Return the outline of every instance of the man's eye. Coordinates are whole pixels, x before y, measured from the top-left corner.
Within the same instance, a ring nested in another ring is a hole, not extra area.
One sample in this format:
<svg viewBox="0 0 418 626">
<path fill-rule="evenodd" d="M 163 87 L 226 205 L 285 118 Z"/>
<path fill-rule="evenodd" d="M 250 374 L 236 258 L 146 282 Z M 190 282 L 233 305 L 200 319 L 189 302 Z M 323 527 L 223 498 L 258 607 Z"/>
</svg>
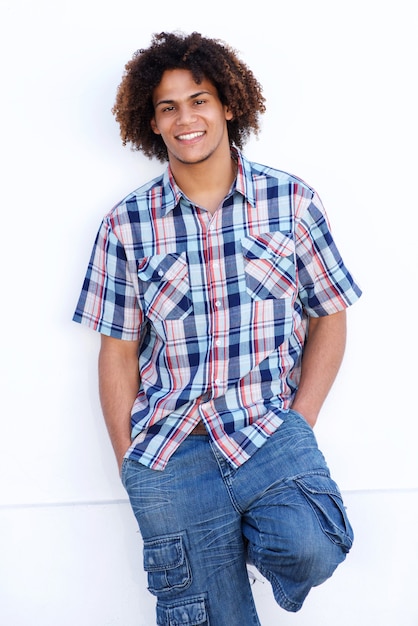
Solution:
<svg viewBox="0 0 418 626">
<path fill-rule="evenodd" d="M 162 112 L 170 112 L 174 110 L 174 106 L 167 106 L 162 109 Z"/>
<path fill-rule="evenodd" d="M 205 100 L 196 100 L 195 103 L 196 104 L 198 105 L 206 103 L 205 102 Z"/>
</svg>

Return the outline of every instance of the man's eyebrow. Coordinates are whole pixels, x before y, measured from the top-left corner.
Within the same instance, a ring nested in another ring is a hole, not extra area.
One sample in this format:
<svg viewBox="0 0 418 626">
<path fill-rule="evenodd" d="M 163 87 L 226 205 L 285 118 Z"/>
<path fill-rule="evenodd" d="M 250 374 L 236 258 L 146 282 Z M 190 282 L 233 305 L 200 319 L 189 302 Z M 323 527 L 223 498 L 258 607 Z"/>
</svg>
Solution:
<svg viewBox="0 0 418 626">
<path fill-rule="evenodd" d="M 190 100 L 194 99 L 200 96 L 205 94 L 209 95 L 213 95 L 210 91 L 204 90 L 192 94 L 187 98 Z M 170 104 L 168 105 L 175 103 L 175 100 L 171 99 L 164 99 L 157 101 L 154 105 L 154 107 L 165 104 Z"/>
<path fill-rule="evenodd" d="M 200 96 L 205 94 L 209 95 L 213 95 L 212 94 L 210 91 L 206 90 L 203 90 L 191 95 L 190 98 L 191 99 L 193 99 Z"/>
</svg>

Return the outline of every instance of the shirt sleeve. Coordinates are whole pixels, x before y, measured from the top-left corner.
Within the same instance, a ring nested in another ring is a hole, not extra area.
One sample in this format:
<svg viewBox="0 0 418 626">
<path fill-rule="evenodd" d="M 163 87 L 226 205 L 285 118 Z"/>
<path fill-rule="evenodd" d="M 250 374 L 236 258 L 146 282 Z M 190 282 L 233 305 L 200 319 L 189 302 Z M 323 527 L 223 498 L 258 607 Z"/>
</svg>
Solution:
<svg viewBox="0 0 418 626">
<path fill-rule="evenodd" d="M 137 297 L 135 277 L 128 264 L 125 249 L 112 230 L 106 218 L 102 223 L 95 240 L 79 300 L 72 320 L 83 324 L 103 334 L 125 340 L 137 340 L 140 334 L 143 317 Z"/>
<path fill-rule="evenodd" d="M 297 264 L 299 285 L 299 297 L 308 315 L 313 317 L 317 317 L 336 313 L 346 308 L 356 302 L 362 293 L 343 261 L 332 236 L 327 216 L 318 196 L 315 192 L 309 204 L 297 219 L 295 232 Z"/>
</svg>

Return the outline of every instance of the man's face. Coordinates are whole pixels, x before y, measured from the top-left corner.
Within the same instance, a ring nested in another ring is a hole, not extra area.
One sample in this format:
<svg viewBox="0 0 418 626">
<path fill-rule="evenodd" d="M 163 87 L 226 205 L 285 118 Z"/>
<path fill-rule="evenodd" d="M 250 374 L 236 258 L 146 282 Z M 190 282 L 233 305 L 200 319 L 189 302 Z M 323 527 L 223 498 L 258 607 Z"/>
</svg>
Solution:
<svg viewBox="0 0 418 626">
<path fill-rule="evenodd" d="M 223 105 L 220 100 L 216 89 L 210 80 L 203 79 L 200 83 L 196 83 L 191 72 L 183 69 L 166 70 L 159 85 L 155 89 L 153 94 L 154 114 L 151 124 L 153 131 L 161 136 L 166 146 L 171 164 L 179 163 L 190 165 L 201 163 L 219 155 L 225 151 L 229 159 L 229 142 L 226 121 L 232 119 L 232 115 L 227 106 Z"/>
</svg>

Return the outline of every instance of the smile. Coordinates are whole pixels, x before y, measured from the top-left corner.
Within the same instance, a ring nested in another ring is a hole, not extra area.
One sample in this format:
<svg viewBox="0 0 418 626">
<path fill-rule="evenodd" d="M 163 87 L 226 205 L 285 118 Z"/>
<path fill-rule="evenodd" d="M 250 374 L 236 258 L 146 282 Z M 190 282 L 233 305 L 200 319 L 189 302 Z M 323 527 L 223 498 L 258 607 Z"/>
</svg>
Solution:
<svg viewBox="0 0 418 626">
<path fill-rule="evenodd" d="M 198 132 L 196 132 L 185 134 L 180 135 L 176 138 L 179 140 L 190 140 L 198 138 L 204 135 L 205 133 L 202 131 Z"/>
</svg>

